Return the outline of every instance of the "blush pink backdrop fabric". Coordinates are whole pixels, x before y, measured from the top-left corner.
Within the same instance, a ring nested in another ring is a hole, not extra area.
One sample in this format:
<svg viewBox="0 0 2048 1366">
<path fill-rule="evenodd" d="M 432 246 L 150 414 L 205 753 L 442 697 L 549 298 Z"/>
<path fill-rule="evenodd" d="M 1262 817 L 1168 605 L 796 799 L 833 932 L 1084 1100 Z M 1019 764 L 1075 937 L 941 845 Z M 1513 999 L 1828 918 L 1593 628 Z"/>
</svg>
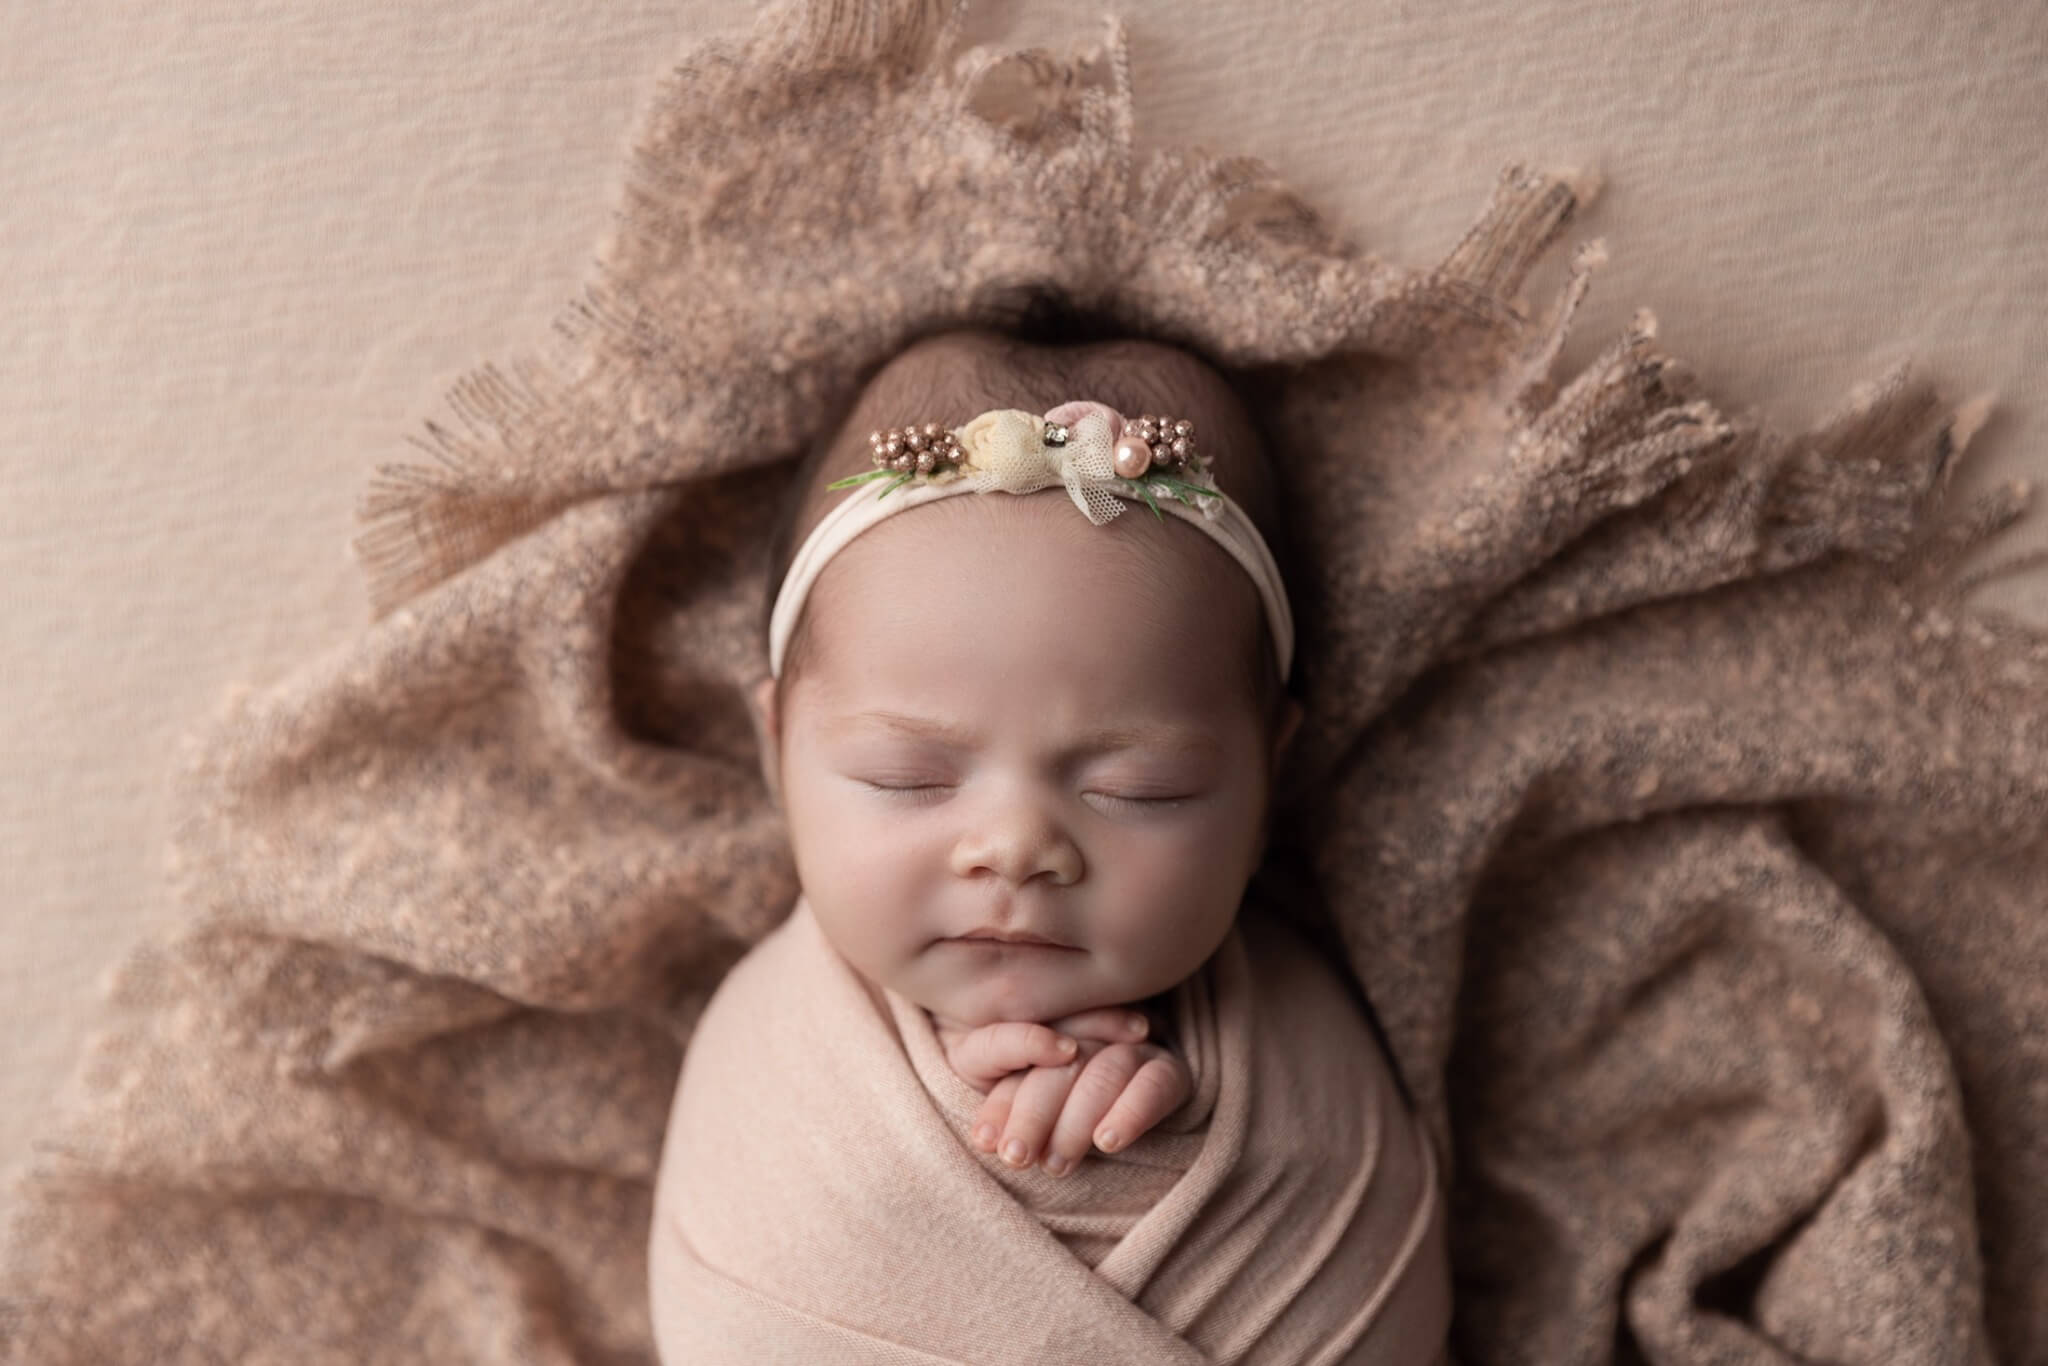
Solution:
<svg viewBox="0 0 2048 1366">
<path fill-rule="evenodd" d="M 1647 312 L 1577 373 L 1553 363 L 1600 253 L 1578 250 L 1559 297 L 1528 307 L 1520 285 L 1565 228 L 1590 182 L 1512 166 L 1445 260 L 1404 268 L 1337 237 L 1260 162 L 1186 151 L 1133 154 L 1130 71 L 1118 32 L 1090 57 L 955 47 L 947 9 L 923 0 L 813 0 L 768 8 L 752 34 L 695 49 L 645 115 L 622 215 L 552 357 L 477 369 L 428 431 L 433 461 L 379 474 L 360 543 L 378 619 L 360 638 L 215 716 L 184 764 L 175 847 L 184 921 L 128 960 L 66 1109 L 15 1193 L 0 1277 L 0 1357 L 39 1365 L 187 1360 L 649 1362 L 648 1242 L 656 1168 L 683 1046 L 722 973 L 789 915 L 797 887 L 741 696 L 766 667 L 758 628 L 769 517 L 799 455 L 880 361 L 923 332 L 1077 309 L 1197 350 L 1256 384 L 1298 545 L 1300 735 L 1268 870 L 1325 924 L 1325 949 L 1369 995 L 1449 1181 L 1454 1354 L 1471 1362 L 2030 1361 L 2048 1358 L 2047 1030 L 2048 639 L 2017 619 L 1963 607 L 1956 561 L 2021 515 L 2018 487 L 1951 509 L 1941 496 L 1984 406 L 1952 403 L 1901 370 L 1880 376 L 1813 431 L 1785 435 L 1730 418 L 1660 346 Z"/>
</svg>

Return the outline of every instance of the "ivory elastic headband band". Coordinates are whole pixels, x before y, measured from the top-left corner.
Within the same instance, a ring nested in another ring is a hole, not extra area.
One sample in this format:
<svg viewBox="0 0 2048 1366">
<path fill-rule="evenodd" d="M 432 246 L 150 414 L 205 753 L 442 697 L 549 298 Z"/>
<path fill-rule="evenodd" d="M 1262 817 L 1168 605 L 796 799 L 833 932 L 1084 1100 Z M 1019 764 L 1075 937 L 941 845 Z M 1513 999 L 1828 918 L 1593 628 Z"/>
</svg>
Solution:
<svg viewBox="0 0 2048 1366">
<path fill-rule="evenodd" d="M 1149 415 L 1130 420 L 1105 404 L 1075 400 L 1039 416 L 1012 409 L 991 410 L 950 431 L 935 423 L 875 432 L 870 438 L 877 469 L 829 484 L 830 488 L 878 484 L 871 497 L 865 488 L 842 501 L 817 524 L 793 558 L 770 615 L 770 673 L 780 678 L 787 645 L 810 589 L 832 556 L 861 532 L 887 517 L 931 501 L 970 492 L 1003 491 L 1019 495 L 1062 484 L 1089 522 L 1100 526 L 1122 513 L 1124 501 L 1143 501 L 1158 517 L 1169 511 L 1217 541 L 1251 577 L 1261 597 L 1283 683 L 1291 668 L 1294 628 L 1284 586 L 1269 547 L 1242 509 L 1215 486 L 1202 455 L 1195 448 L 1193 422 Z"/>
</svg>

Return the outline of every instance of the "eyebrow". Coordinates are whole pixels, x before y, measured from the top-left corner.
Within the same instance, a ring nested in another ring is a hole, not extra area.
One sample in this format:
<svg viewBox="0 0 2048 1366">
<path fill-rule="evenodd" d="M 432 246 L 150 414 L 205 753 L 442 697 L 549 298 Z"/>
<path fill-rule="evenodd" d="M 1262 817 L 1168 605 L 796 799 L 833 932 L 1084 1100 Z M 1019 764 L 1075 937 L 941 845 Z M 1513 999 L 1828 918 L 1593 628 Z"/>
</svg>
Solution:
<svg viewBox="0 0 2048 1366">
<path fill-rule="evenodd" d="M 1212 737 L 1197 731 L 1177 727 L 1135 724 L 1095 729 L 1081 736 L 1070 752 L 1077 754 L 1096 754 L 1147 746 L 1165 751 L 1216 752 L 1221 748 Z M 937 720 L 883 710 L 871 710 L 840 717 L 830 728 L 843 729 L 865 722 L 877 723 L 897 731 L 922 738 L 934 739 L 956 747 L 970 747 L 975 738 L 970 731 Z"/>
</svg>

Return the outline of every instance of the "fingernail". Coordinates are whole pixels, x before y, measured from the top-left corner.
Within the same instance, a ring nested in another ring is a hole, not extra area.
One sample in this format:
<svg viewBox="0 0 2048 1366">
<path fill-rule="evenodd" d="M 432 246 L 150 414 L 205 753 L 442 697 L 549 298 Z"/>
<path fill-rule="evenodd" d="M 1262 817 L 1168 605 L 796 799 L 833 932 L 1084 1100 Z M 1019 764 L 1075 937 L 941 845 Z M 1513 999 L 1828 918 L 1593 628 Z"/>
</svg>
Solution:
<svg viewBox="0 0 2048 1366">
<path fill-rule="evenodd" d="M 1135 1034 L 1143 1034 L 1148 1028 L 1148 1020 L 1142 1015 L 1131 1015 L 1126 1022 L 1126 1031 Z"/>
<path fill-rule="evenodd" d="M 1096 1138 L 1097 1145 L 1105 1151 L 1113 1151 L 1118 1144 L 1118 1136 L 1114 1130 L 1104 1129 L 1097 1133 Z"/>
<path fill-rule="evenodd" d="M 1077 1047 L 1076 1041 L 1072 1038 L 1062 1036 L 1057 1043 L 1057 1051 L 1064 1055 L 1073 1053 Z"/>
<path fill-rule="evenodd" d="M 1022 1166 L 1026 1160 L 1026 1149 L 1020 1140 L 1012 1140 L 1004 1149 L 1005 1160 L 1014 1166 Z"/>
<path fill-rule="evenodd" d="M 996 1136 L 995 1131 L 991 1125 L 983 1124 L 974 1129 L 974 1137 L 978 1145 L 986 1149 L 992 1149 Z"/>
<path fill-rule="evenodd" d="M 1046 1170 L 1052 1175 L 1062 1175 L 1067 1169 L 1067 1159 L 1062 1155 L 1055 1153 L 1048 1156 L 1045 1163 Z"/>
</svg>

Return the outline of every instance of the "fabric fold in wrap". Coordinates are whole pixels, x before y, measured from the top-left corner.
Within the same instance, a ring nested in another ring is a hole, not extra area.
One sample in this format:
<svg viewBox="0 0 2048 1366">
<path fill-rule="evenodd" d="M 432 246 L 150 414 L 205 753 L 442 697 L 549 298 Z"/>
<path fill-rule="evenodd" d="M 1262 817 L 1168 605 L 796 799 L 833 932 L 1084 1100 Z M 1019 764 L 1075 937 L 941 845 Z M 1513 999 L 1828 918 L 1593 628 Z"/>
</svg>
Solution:
<svg viewBox="0 0 2048 1366">
<path fill-rule="evenodd" d="M 981 1096 L 951 1070 L 926 1012 L 892 991 L 864 983 L 829 945 L 802 897 L 788 920 L 728 974 L 698 1022 L 677 1089 L 656 1189 L 649 1262 L 656 1339 L 664 1362 L 944 1361 L 998 1366 L 1083 1361 L 1411 1366 L 1437 1359 L 1449 1330 L 1450 1296 L 1440 1168 L 1426 1133 L 1404 1105 L 1367 1023 L 1328 965 L 1282 923 L 1245 915 L 1203 969 L 1172 994 L 1178 1050 L 1195 1078 L 1193 1096 L 1158 1126 L 1113 1156 L 1093 1151 L 1067 1177 L 1011 1168 L 967 1141 Z"/>
</svg>

